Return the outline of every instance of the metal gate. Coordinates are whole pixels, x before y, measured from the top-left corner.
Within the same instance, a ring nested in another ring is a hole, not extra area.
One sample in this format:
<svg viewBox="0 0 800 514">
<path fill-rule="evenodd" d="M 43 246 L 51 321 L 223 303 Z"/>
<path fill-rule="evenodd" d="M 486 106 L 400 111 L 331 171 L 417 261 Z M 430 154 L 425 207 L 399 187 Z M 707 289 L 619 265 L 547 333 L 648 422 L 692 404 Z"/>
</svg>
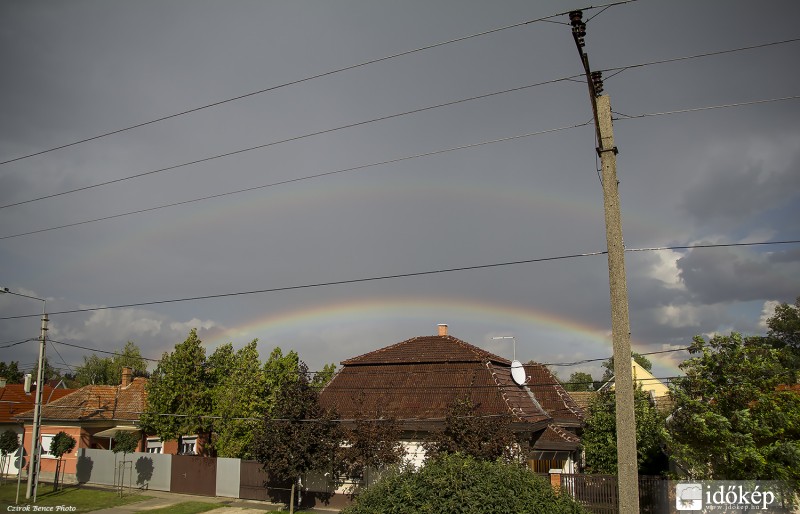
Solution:
<svg viewBox="0 0 800 514">
<path fill-rule="evenodd" d="M 195 456 L 189 455 L 174 455 L 172 459 L 171 479 L 170 492 L 196 495 L 211 496 L 216 496 L 216 459 L 208 457 Z"/>
<path fill-rule="evenodd" d="M 271 481 L 260 463 L 256 461 L 246 461 L 242 460 L 240 466 L 240 484 L 239 497 L 243 499 L 249 499 L 266 501 L 288 504 L 291 496 L 291 482 L 282 483 Z"/>
</svg>

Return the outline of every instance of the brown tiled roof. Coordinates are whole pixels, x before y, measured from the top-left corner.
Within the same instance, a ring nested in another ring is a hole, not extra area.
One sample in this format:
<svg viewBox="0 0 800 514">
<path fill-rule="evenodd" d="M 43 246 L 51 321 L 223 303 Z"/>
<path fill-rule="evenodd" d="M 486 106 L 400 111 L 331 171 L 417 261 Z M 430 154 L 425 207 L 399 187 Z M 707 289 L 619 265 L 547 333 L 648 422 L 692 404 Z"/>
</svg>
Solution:
<svg viewBox="0 0 800 514">
<path fill-rule="evenodd" d="M 417 337 L 356 357 L 341 362 L 342 365 L 390 364 L 397 363 L 408 364 L 470 362 L 483 362 L 487 361 L 509 365 L 512 364 L 508 360 L 481 349 L 453 336 L 446 335 L 444 336 L 425 336 Z"/>
<path fill-rule="evenodd" d="M 35 386 L 29 395 L 25 393 L 23 384 L 8 384 L 4 387 L 0 388 L 0 423 L 16 423 L 16 417 L 20 414 L 33 409 L 35 404 Z M 74 389 L 54 389 L 48 385 L 45 385 L 42 392 L 42 403 L 45 404 L 60 398 L 77 390 Z"/>
<path fill-rule="evenodd" d="M 534 445 L 534 450 L 572 450 L 578 448 L 581 439 L 576 435 L 556 425 L 549 425 L 537 440 Z"/>
<path fill-rule="evenodd" d="M 91 385 L 83 387 L 42 407 L 42 420 L 82 421 L 87 420 L 105 420 L 138 421 L 141 413 L 144 409 L 146 400 L 145 385 L 148 379 L 141 377 L 136 377 L 128 387 L 105 385 Z M 28 411 L 17 417 L 25 419 L 32 418 L 32 411 Z"/>
<path fill-rule="evenodd" d="M 342 362 L 343 367 L 321 393 L 322 406 L 334 408 L 342 419 L 390 417 L 402 420 L 443 420 L 454 401 L 466 397 L 470 399 L 478 415 L 511 415 L 516 423 L 546 424 L 552 417 L 548 410 L 552 409 L 556 416 L 568 423 L 580 424 L 583 414 L 565 392 L 554 387 L 557 382 L 542 365 L 526 366 L 526 370 L 532 377 L 531 384 L 536 380 L 543 380 L 543 385 L 520 386 L 513 382 L 510 372 L 511 362 L 452 336 L 450 335 L 416 337 Z"/>
<path fill-rule="evenodd" d="M 592 399 L 598 394 L 596 391 L 582 391 L 578 392 L 570 392 L 568 393 L 574 401 L 584 412 L 588 412 L 588 409 Z"/>
<path fill-rule="evenodd" d="M 542 407 L 551 415 L 555 422 L 564 425 L 580 425 L 585 417 L 584 412 L 549 370 L 545 365 L 529 361 L 524 367 L 528 381 L 528 387 Z"/>
</svg>

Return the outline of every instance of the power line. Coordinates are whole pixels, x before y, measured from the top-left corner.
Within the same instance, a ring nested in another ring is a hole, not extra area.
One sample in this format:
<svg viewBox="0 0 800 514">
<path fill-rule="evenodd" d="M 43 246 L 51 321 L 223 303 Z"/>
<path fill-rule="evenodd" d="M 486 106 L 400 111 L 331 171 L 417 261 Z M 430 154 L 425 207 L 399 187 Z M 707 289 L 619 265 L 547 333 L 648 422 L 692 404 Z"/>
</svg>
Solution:
<svg viewBox="0 0 800 514">
<path fill-rule="evenodd" d="M 97 349 L 83 346 L 79 345 L 51 339 L 48 338 L 48 342 L 49 341 L 71 347 L 77 348 L 94 352 L 112 355 L 117 356 L 125 356 L 127 355 L 118 352 L 114 352 Z M 154 362 L 160 362 L 160 359 L 153 359 L 139 356 L 142 360 Z"/>
<path fill-rule="evenodd" d="M 460 146 L 412 155 L 326 172 L 271 183 L 202 197 L 118 214 L 42 229 L 4 236 L 0 237 L 0 240 L 14 238 L 107 220 L 198 202 L 292 183 L 355 171 L 378 166 L 396 163 L 419 158 L 432 156 L 450 152 L 483 146 L 496 143 L 509 141 L 578 128 L 586 125 L 591 122 L 583 123 L 550 129 Z"/>
<path fill-rule="evenodd" d="M 313 75 L 219 101 L 189 109 L 141 123 L 136 124 L 58 146 L 3 161 L 0 161 L 0 165 L 6 164 L 51 152 L 127 131 L 181 116 L 191 113 L 272 91 L 282 88 L 340 73 L 373 64 L 462 41 L 559 17 L 568 13 L 568 11 L 496 28 L 473 34 L 464 36 L 375 59 Z M 582 8 L 584 10 L 614 6 L 633 2 L 637 0 L 623 0 L 607 4 Z"/>
<path fill-rule="evenodd" d="M 524 90 L 544 85 L 552 84 L 572 79 L 582 75 L 576 75 L 568 77 L 564 77 L 489 93 L 425 107 L 344 125 L 288 138 L 219 154 L 153 170 L 138 173 L 124 177 L 47 195 L 0 206 L 3 209 L 74 193 L 147 176 L 180 168 L 236 155 L 281 144 L 341 130 L 427 111 L 439 108 Z"/>
<path fill-rule="evenodd" d="M 509 261 L 496 263 L 403 273 L 315 283 L 227 293 L 223 293 L 181 298 L 140 302 L 125 304 L 49 312 L 49 316 L 56 315 L 92 312 L 116 309 L 156 305 L 241 296 L 276 292 L 361 283 L 401 278 L 406 278 L 462 271 L 468 271 L 504 267 L 514 265 L 554 261 L 594 256 L 605 255 L 607 251 L 590 252 L 564 255 L 559 256 Z M 751 243 L 701 244 L 697 245 L 667 246 L 655 248 L 628 249 L 624 251 L 657 251 L 683 249 L 776 245 L 793 244 L 799 244 L 800 240 L 784 240 Z M 37 314 L 32 314 L 0 317 L 0 320 L 19 319 L 41 316 Z"/>
<path fill-rule="evenodd" d="M 648 113 L 636 115 L 626 115 L 619 113 L 615 113 L 622 115 L 622 118 L 615 118 L 615 121 L 625 121 L 633 119 L 638 119 L 642 118 L 676 114 L 702 111 L 718 109 L 737 107 L 776 102 L 800 99 L 800 95 L 791 96 L 735 103 L 684 109 L 652 113 Z"/>
<path fill-rule="evenodd" d="M 0 209 L 12 207 L 104 186 L 214 160 L 293 141 L 386 120 L 435 109 L 531 88 L 566 81 L 576 81 L 583 73 L 571 76 L 559 78 L 461 99 L 362 121 L 297 136 L 203 158 L 107 181 L 0 206 Z M 737 52 L 800 41 L 799 38 L 785 40 L 738 48 L 648 62 L 607 69 L 607 71 L 617 71 L 606 77 L 606 80 L 628 69 Z M 628 118 L 632 118 L 691 111 L 687 110 L 650 115 L 632 116 L 622 115 Z M 729 107 L 751 104 L 743 103 L 724 106 Z M 783 99 L 758 101 L 753 103 L 761 103 Z M 720 107 L 718 106 L 698 109 L 703 110 Z M 608 4 L 604 10 L 614 4 Z M 7 161 L 1 164 L 13 161 Z"/>
<path fill-rule="evenodd" d="M 800 41 L 800 37 L 794 38 L 737 48 L 678 57 L 665 59 L 630 65 L 608 68 L 601 70 L 604 74 L 607 72 L 616 71 L 617 73 L 604 77 L 606 80 L 626 70 L 654 65 L 681 61 L 738 52 L 791 43 Z"/>
</svg>

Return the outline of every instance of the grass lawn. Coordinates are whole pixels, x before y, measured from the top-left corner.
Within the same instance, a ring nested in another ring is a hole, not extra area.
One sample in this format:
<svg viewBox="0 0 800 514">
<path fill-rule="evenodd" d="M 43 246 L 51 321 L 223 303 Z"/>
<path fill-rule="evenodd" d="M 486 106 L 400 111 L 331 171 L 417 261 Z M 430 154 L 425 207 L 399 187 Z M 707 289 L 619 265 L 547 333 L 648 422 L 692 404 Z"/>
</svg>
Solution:
<svg viewBox="0 0 800 514">
<path fill-rule="evenodd" d="M 54 506 L 75 507 L 75 512 L 82 512 L 113 507 L 141 501 L 149 497 L 137 494 L 126 494 L 120 498 L 117 492 L 93 489 L 73 485 L 65 486 L 61 491 L 52 492 L 52 484 L 39 483 L 36 506 Z M 9 512 L 9 506 L 14 506 L 17 492 L 17 485 L 16 481 L 0 486 L 0 512 Z M 25 491 L 26 485 L 23 480 L 20 489 L 20 506 L 25 505 Z"/>
</svg>

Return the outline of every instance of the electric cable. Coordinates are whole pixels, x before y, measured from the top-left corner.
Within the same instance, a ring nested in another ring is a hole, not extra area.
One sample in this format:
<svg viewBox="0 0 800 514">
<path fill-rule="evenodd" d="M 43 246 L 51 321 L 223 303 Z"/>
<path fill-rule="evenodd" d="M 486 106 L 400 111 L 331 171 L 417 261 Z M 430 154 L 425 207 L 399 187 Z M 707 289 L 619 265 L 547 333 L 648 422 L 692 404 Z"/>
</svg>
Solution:
<svg viewBox="0 0 800 514">
<path fill-rule="evenodd" d="M 175 113 L 148 121 L 136 124 L 47 149 L 6 160 L 0 161 L 0 165 L 3 165 L 84 143 L 145 126 L 224 104 L 305 82 L 325 77 L 403 56 L 420 52 L 462 41 L 552 19 L 568 14 L 569 11 L 516 23 L 432 44 L 406 51 L 313 75 L 219 101 Z M 612 3 L 596 6 L 583 7 L 581 10 L 587 10 L 620 5 L 637 1 L 635 0 L 622 0 Z"/>
<path fill-rule="evenodd" d="M 49 312 L 49 316 L 58 315 L 101 311 L 116 309 L 176 303 L 278 292 L 379 281 L 393 279 L 414 277 L 463 271 L 497 268 L 515 265 L 554 261 L 602 255 L 608 254 L 604 251 L 599 251 L 502 262 L 487 264 L 439 269 L 350 279 L 271 288 L 170 299 L 139 302 L 109 306 L 105 306 Z M 798 244 L 800 240 L 773 241 L 742 243 L 705 244 L 693 245 L 667 246 L 655 248 L 625 249 L 626 252 L 649 251 L 658 251 L 678 249 L 710 248 L 729 247 Z M 41 316 L 41 314 L 31 314 L 0 317 L 0 320 L 19 319 Z"/>
</svg>

